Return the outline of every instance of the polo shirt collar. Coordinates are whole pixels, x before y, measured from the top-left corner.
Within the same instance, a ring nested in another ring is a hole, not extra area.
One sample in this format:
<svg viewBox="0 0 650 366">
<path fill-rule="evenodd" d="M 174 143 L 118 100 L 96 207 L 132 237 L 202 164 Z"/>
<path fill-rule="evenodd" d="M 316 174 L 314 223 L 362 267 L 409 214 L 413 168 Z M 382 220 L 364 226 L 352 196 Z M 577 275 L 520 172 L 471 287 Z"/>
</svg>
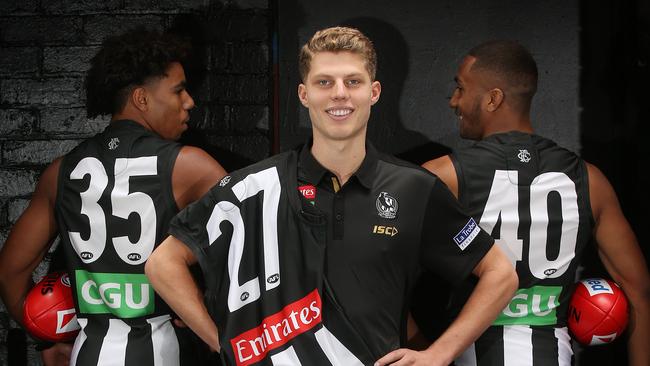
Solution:
<svg viewBox="0 0 650 366">
<path fill-rule="evenodd" d="M 313 141 L 310 139 L 301 149 L 299 157 L 300 177 L 313 184 L 319 184 L 323 178 L 329 171 L 318 162 L 311 153 L 311 148 Z M 366 142 L 366 154 L 358 170 L 353 174 L 351 178 L 356 177 L 360 184 L 368 189 L 372 188 L 374 179 L 376 175 L 376 167 L 378 159 L 378 152 L 370 142 Z"/>
</svg>

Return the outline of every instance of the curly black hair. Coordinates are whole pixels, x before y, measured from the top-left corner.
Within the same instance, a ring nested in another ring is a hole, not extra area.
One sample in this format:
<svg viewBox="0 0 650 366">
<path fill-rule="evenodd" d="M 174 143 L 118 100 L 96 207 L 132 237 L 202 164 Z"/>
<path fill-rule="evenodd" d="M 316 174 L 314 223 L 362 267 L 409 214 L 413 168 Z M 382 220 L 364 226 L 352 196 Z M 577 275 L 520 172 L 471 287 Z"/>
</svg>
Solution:
<svg viewBox="0 0 650 366">
<path fill-rule="evenodd" d="M 120 35 L 112 36 L 105 39 L 99 52 L 92 58 L 90 67 L 85 80 L 87 117 L 92 118 L 100 115 L 113 114 L 122 110 L 132 88 L 142 85 L 152 78 L 163 77 L 170 64 L 174 62 L 184 62 L 190 53 L 189 44 L 175 35 L 151 31 L 143 27 L 137 27 Z"/>
</svg>

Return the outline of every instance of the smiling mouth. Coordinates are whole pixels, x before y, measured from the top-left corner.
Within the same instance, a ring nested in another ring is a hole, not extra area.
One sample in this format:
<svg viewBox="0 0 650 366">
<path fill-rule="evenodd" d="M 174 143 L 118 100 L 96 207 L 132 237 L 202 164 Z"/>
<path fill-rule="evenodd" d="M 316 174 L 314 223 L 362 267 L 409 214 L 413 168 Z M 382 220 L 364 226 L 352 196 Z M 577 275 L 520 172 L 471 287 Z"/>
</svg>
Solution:
<svg viewBox="0 0 650 366">
<path fill-rule="evenodd" d="M 327 113 L 331 116 L 340 118 L 341 117 L 345 117 L 352 113 L 354 109 L 348 108 L 334 108 L 326 110 L 326 114 Z"/>
</svg>

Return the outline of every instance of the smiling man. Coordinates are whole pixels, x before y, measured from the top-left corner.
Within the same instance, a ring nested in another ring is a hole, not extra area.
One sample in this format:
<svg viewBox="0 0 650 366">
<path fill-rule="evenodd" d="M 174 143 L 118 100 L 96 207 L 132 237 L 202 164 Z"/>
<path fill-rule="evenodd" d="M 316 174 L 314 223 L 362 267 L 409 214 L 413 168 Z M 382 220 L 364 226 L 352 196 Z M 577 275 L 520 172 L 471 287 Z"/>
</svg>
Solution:
<svg viewBox="0 0 650 366">
<path fill-rule="evenodd" d="M 249 365 L 259 362 L 270 365 L 412 365 L 446 365 L 489 325 L 514 291 L 517 279 L 505 255 L 462 209 L 441 181 L 421 168 L 377 152 L 365 139 L 371 108 L 379 99 L 382 85 L 375 79 L 376 57 L 371 41 L 356 29 L 337 27 L 318 31 L 301 50 L 299 59 L 302 82 L 298 88 L 298 98 L 309 111 L 313 138 L 299 150 L 286 152 L 231 174 L 199 201 L 180 213 L 169 226 L 171 235 L 152 255 L 145 270 L 155 288 L 190 327 L 216 350 L 220 347 L 228 365 Z M 479 285 L 466 310 L 428 350 L 418 352 L 400 348 L 405 340 L 408 296 L 421 268 L 429 268 L 453 283 L 474 274 L 479 277 Z M 206 307 L 187 270 L 196 260 L 200 263 L 207 284 Z"/>
<path fill-rule="evenodd" d="M 83 142 L 68 154 L 55 160 L 43 173 L 28 207 L 16 223 L 0 253 L 0 295 L 11 315 L 18 321 L 22 320 L 24 298 L 31 287 L 32 272 L 42 259 L 56 236 L 60 236 L 73 289 L 77 316 L 81 330 L 71 350 L 69 345 L 59 344 L 43 352 L 45 363 L 80 365 L 178 365 L 180 361 L 178 340 L 171 321 L 171 310 L 155 293 L 144 274 L 144 265 L 153 250 L 164 238 L 170 220 L 179 210 L 200 197 L 226 174 L 223 168 L 204 151 L 191 147 L 184 147 L 174 141 L 185 131 L 194 102 L 185 87 L 185 76 L 182 64 L 188 47 L 171 36 L 138 28 L 117 36 L 109 37 L 92 60 L 86 79 L 87 113 L 90 118 L 110 114 L 111 122 L 104 131 Z"/>
<path fill-rule="evenodd" d="M 426 168 L 438 175 L 476 219 L 479 225 L 490 232 L 510 255 L 520 279 L 520 288 L 490 328 L 455 361 L 456 365 L 554 365 L 567 366 L 573 363 L 570 337 L 566 326 L 569 302 L 581 257 L 592 239 L 596 240 L 598 252 L 609 273 L 625 292 L 631 304 L 631 320 L 628 345 L 630 365 L 650 365 L 650 276 L 643 254 L 619 204 L 616 194 L 605 176 L 597 167 L 584 161 L 574 153 L 533 132 L 530 110 L 538 79 L 537 65 L 529 51 L 515 41 L 491 41 L 475 46 L 463 59 L 455 78 L 457 84 L 449 103 L 458 118 L 461 137 L 476 141 L 473 145 L 424 164 Z M 473 289 L 473 283 L 467 281 L 456 289 L 450 305 L 457 312 Z"/>
</svg>

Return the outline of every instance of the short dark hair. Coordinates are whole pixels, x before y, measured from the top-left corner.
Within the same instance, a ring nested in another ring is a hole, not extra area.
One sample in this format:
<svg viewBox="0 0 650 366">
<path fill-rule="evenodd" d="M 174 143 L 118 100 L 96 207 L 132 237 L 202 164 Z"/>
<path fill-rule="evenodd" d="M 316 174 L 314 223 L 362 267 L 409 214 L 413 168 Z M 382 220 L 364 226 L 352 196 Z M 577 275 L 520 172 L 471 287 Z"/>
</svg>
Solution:
<svg viewBox="0 0 650 366">
<path fill-rule="evenodd" d="M 163 77 L 170 64 L 174 62 L 183 62 L 189 55 L 189 45 L 176 36 L 149 30 L 143 27 L 138 27 L 116 36 L 111 36 L 105 39 L 101 48 L 91 61 L 91 66 L 86 76 L 85 83 L 87 116 L 91 118 L 101 115 L 117 113 L 123 109 L 130 92 L 134 87 L 140 86 L 153 78 Z"/>
<path fill-rule="evenodd" d="M 538 72 L 536 63 L 530 52 L 522 45 L 515 41 L 505 40 L 496 40 L 483 43 L 471 49 L 467 54 L 476 58 L 476 60 L 472 67 L 472 71 L 486 71 L 492 74 L 505 83 L 504 87 L 508 88 L 508 94 L 518 99 L 515 103 L 525 102 L 522 106 L 529 108 L 533 97 L 537 89 L 538 76 Z"/>
</svg>

